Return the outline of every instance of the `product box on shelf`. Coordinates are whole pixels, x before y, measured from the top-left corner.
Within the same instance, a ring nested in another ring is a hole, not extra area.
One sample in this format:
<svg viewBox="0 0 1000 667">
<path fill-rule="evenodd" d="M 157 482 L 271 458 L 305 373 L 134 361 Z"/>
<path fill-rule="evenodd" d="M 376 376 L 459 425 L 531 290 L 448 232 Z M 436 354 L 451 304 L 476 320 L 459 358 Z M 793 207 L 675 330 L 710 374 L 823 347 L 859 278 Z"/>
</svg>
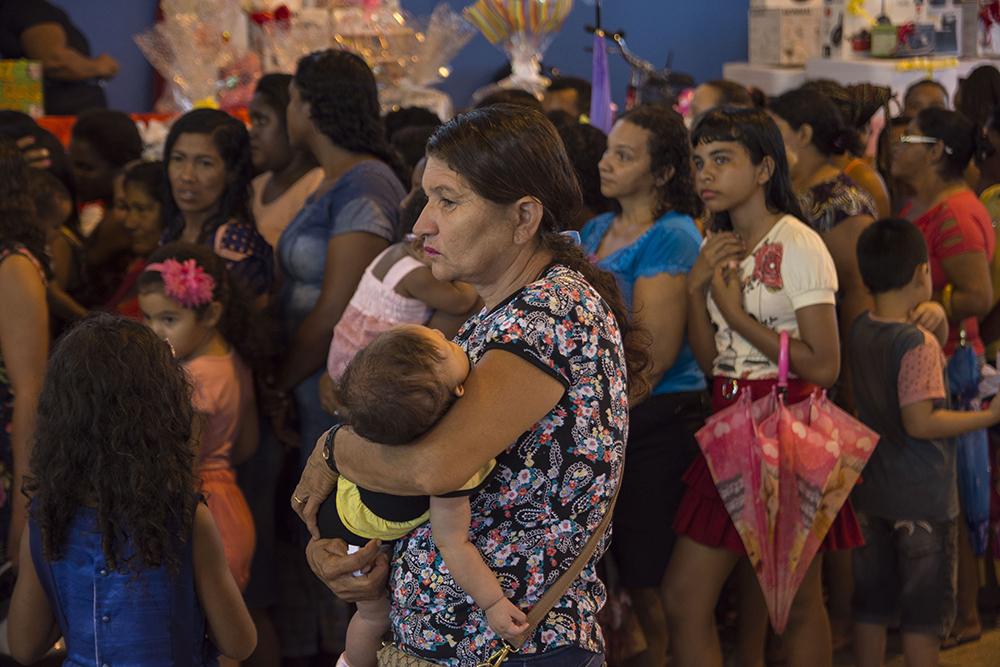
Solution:
<svg viewBox="0 0 1000 667">
<path fill-rule="evenodd" d="M 757 65 L 803 66 L 807 60 L 819 56 L 819 36 L 820 20 L 818 8 L 802 8 L 798 9 L 751 9 L 749 16 L 749 63 Z"/>
<path fill-rule="evenodd" d="M 966 0 L 962 18 L 962 55 L 967 57 L 990 58 L 1000 58 L 1000 0 Z"/>
<path fill-rule="evenodd" d="M 44 112 L 42 80 L 42 66 L 39 61 L 25 60 L 0 59 L 0 109 L 20 111 L 34 117 L 42 116 Z"/>
<path fill-rule="evenodd" d="M 963 27 L 963 8 L 961 0 L 864 0 L 857 2 L 850 0 L 823 0 L 820 29 L 821 41 L 821 56 L 828 58 L 845 58 L 868 57 L 871 44 L 871 34 L 875 25 L 887 21 L 899 31 L 901 47 L 898 54 L 903 56 L 932 53 L 939 55 L 958 55 L 962 53 Z"/>
<path fill-rule="evenodd" d="M 750 0 L 750 9 L 790 9 L 817 8 L 822 5 L 823 0 Z"/>
</svg>

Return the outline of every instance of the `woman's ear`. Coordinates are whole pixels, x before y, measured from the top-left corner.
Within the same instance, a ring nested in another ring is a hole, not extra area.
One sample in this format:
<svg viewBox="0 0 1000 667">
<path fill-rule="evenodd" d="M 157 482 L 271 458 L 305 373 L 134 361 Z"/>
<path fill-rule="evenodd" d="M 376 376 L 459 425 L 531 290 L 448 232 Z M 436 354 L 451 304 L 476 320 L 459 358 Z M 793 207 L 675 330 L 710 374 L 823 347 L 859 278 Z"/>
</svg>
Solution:
<svg viewBox="0 0 1000 667">
<path fill-rule="evenodd" d="M 538 199 L 526 195 L 514 203 L 517 218 L 513 239 L 516 244 L 524 244 L 536 236 L 544 214 L 544 207 Z"/>
<path fill-rule="evenodd" d="M 217 327 L 221 319 L 224 309 L 222 304 L 217 301 L 213 301 L 208 307 L 200 319 L 202 324 L 208 327 Z"/>
<path fill-rule="evenodd" d="M 676 173 L 676 169 L 673 165 L 669 165 L 661 170 L 660 174 L 656 176 L 655 183 L 658 188 L 664 187 L 667 184 L 673 179 Z"/>
<path fill-rule="evenodd" d="M 774 159 L 770 156 L 764 156 L 761 162 L 757 167 L 757 181 L 759 185 L 763 185 L 769 182 L 774 174 L 775 166 Z"/>
<path fill-rule="evenodd" d="M 803 123 L 795 132 L 800 146 L 807 146 L 812 143 L 814 132 L 813 127 L 807 123 Z"/>
</svg>

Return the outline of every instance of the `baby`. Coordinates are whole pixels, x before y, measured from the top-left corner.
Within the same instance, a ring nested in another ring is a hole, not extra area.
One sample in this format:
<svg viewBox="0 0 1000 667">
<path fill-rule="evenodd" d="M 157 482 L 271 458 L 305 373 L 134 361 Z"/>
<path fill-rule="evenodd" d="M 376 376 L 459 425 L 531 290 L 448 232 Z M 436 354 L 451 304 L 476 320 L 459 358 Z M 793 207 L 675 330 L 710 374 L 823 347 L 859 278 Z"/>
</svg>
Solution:
<svg viewBox="0 0 1000 667">
<path fill-rule="evenodd" d="M 470 363 L 465 351 L 438 331 L 418 325 L 400 325 L 380 335 L 354 357 L 342 375 L 337 392 L 337 402 L 354 432 L 371 441 L 391 445 L 407 445 L 432 427 L 464 392 L 464 383 L 470 372 Z M 526 616 L 505 595 L 499 583 L 468 538 L 470 519 L 469 496 L 484 484 L 496 463 L 490 461 L 461 489 L 441 497 L 403 497 L 368 491 L 340 476 L 335 493 L 320 508 L 318 520 L 322 537 L 344 539 L 352 553 L 374 538 L 389 541 L 401 538 L 430 518 L 435 543 L 455 581 L 485 610 L 490 627 L 505 639 L 510 640 L 527 630 Z M 376 601 L 358 602 L 358 612 L 351 620 L 347 636 L 347 649 L 341 661 L 353 667 L 375 667 L 375 654 L 388 627 L 389 599 L 384 597 Z"/>
</svg>

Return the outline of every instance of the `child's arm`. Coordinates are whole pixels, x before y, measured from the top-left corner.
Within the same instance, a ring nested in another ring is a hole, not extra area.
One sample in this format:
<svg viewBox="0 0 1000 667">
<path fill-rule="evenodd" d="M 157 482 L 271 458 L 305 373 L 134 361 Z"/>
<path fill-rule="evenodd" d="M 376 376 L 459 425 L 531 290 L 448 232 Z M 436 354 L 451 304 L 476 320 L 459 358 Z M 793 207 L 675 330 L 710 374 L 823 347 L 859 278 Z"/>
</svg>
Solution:
<svg viewBox="0 0 1000 667">
<path fill-rule="evenodd" d="M 940 345 L 944 346 L 948 340 L 949 330 L 947 316 L 942 305 L 935 301 L 927 301 L 918 305 L 910 314 L 909 321 L 922 327 L 933 334 Z"/>
<path fill-rule="evenodd" d="M 456 281 L 452 282 L 436 280 L 429 268 L 424 267 L 415 269 L 405 276 L 399 285 L 415 299 L 421 301 L 434 310 L 440 310 L 453 315 L 461 315 L 467 313 L 479 299 L 479 295 L 471 285 Z"/>
<path fill-rule="evenodd" d="M 241 661 L 249 657 L 254 650 L 257 642 L 256 630 L 242 596 L 226 561 L 220 535 L 208 509 L 204 504 L 199 504 L 195 514 L 193 534 L 194 574 L 196 591 L 206 617 L 210 638 L 222 654 L 234 660 Z"/>
<path fill-rule="evenodd" d="M 19 569 L 8 614 L 7 638 L 11 654 L 18 663 L 25 665 L 32 664 L 41 659 L 59 638 L 61 633 L 46 594 L 39 579 L 31 557 L 28 530 L 26 525 L 20 543 Z"/>
<path fill-rule="evenodd" d="M 468 538 L 471 514 L 468 496 L 450 497 L 440 497 L 432 496 L 430 500 L 430 512 L 433 537 L 449 570 L 457 583 L 473 598 L 478 606 L 486 611 L 490 626 L 506 640 L 511 640 L 527 630 L 526 615 L 508 600 L 492 571 L 487 567 L 478 551 Z"/>
<path fill-rule="evenodd" d="M 959 411 L 944 409 L 935 409 L 932 400 L 924 400 L 901 407 L 903 425 L 907 434 L 914 438 L 927 439 L 949 438 L 973 431 L 990 427 L 1000 422 L 1000 397 L 994 399 L 987 409 L 976 411 Z"/>
</svg>

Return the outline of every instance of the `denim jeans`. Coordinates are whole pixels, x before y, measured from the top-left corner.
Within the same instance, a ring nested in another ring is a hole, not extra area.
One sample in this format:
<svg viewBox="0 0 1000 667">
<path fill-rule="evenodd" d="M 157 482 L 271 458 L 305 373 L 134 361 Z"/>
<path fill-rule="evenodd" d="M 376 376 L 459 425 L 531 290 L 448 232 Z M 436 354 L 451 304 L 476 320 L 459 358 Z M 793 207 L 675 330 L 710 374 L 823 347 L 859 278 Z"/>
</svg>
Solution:
<svg viewBox="0 0 1000 667">
<path fill-rule="evenodd" d="M 602 667 L 605 663 L 605 656 L 600 653 L 595 653 L 576 646 L 565 646 L 545 652 L 522 656 L 513 653 L 503 662 L 503 667 Z"/>
</svg>

